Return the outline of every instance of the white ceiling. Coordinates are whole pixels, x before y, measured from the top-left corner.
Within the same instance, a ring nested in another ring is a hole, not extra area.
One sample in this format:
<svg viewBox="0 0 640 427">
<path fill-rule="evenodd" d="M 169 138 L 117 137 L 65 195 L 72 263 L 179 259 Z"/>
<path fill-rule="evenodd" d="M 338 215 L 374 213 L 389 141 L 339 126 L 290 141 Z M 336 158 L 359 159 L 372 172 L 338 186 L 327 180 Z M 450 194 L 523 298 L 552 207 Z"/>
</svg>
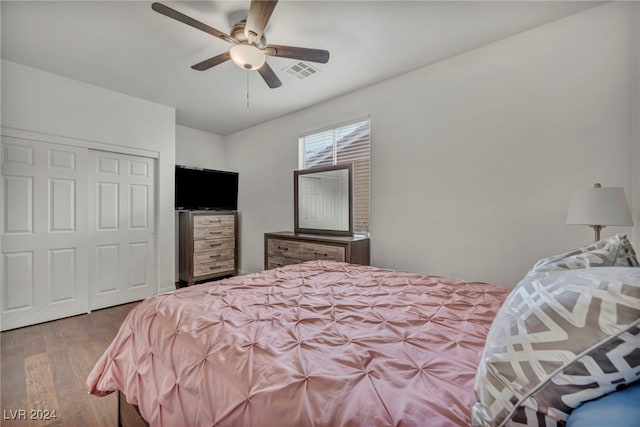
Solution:
<svg viewBox="0 0 640 427">
<path fill-rule="evenodd" d="M 331 58 L 327 64 L 313 64 L 320 72 L 307 79 L 299 80 L 281 70 L 296 61 L 283 58 L 267 58 L 283 83 L 281 88 L 269 89 L 257 73 L 241 70 L 230 61 L 203 72 L 191 70 L 191 65 L 228 50 L 230 45 L 203 32 L 154 12 L 148 1 L 2 1 L 1 6 L 1 52 L 2 58 L 176 108 L 178 124 L 224 135 L 234 132 L 410 71 L 600 4 L 589 1 L 470 1 L 281 1 L 276 7 L 265 33 L 268 43 L 330 50 Z M 187 1 L 163 3 L 228 34 L 232 24 L 230 17 L 249 7 L 248 1 Z M 249 103 L 247 108 L 247 72 Z"/>
</svg>

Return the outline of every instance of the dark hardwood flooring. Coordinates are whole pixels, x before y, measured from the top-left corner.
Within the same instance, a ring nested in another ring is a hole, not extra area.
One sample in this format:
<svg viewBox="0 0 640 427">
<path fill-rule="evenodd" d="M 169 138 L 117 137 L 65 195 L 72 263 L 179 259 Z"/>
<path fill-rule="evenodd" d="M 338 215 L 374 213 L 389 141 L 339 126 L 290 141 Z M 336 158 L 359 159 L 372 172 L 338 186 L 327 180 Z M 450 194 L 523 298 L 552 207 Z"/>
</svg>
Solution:
<svg viewBox="0 0 640 427">
<path fill-rule="evenodd" d="M 0 333 L 0 373 L 1 384 L 0 397 L 1 403 L 0 426 L 105 426 L 112 427 L 117 426 L 117 393 L 104 397 L 89 396 L 85 383 L 88 374 L 113 338 L 126 315 L 138 303 L 132 303 L 100 310 L 86 314 Z M 32 415 L 40 416 L 44 413 L 31 413 L 32 410 L 55 411 L 56 419 L 44 420 L 30 419 Z M 23 416 L 20 410 L 26 410 Z"/>
</svg>

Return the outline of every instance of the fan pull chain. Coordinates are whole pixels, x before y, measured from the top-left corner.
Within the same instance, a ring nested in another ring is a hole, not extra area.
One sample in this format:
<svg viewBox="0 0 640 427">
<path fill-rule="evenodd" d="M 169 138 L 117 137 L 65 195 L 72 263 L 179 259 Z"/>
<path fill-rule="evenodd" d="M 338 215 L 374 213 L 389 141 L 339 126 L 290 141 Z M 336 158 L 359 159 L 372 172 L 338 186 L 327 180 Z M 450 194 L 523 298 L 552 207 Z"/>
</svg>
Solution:
<svg viewBox="0 0 640 427">
<path fill-rule="evenodd" d="M 249 71 L 246 71 L 246 108 L 249 108 Z"/>
</svg>

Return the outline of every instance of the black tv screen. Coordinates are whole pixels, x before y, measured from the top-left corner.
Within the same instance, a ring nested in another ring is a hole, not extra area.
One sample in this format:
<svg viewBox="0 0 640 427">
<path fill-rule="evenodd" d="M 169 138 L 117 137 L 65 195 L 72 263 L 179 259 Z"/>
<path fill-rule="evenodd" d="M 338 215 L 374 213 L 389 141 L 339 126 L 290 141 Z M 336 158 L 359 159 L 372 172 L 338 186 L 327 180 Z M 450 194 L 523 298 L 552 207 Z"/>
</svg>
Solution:
<svg viewBox="0 0 640 427">
<path fill-rule="evenodd" d="M 237 210 L 238 180 L 238 172 L 231 172 L 187 167 L 177 165 L 175 171 L 175 208 L 178 210 Z"/>
</svg>

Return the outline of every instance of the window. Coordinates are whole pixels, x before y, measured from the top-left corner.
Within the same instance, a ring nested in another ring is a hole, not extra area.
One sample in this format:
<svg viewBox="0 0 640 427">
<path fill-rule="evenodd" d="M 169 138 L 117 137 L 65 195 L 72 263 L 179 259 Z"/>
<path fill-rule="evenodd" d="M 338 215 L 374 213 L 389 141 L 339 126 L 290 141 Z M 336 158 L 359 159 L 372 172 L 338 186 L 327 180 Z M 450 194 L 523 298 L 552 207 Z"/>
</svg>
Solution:
<svg viewBox="0 0 640 427">
<path fill-rule="evenodd" d="M 353 166 L 353 220 L 354 232 L 368 234 L 369 230 L 370 210 L 370 118 L 353 123 L 305 136 L 299 139 L 299 169 L 333 165 L 352 162 Z"/>
</svg>

